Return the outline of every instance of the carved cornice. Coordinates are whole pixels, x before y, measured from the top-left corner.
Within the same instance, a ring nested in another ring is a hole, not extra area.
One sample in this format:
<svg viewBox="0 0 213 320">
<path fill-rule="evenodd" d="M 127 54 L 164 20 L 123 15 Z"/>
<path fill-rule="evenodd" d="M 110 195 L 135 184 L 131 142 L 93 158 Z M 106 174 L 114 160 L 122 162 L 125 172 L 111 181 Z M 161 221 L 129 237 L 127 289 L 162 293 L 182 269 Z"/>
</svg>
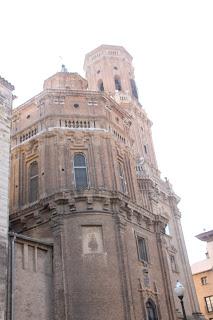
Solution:
<svg viewBox="0 0 213 320">
<path fill-rule="evenodd" d="M 60 89 L 48 89 L 43 91 L 15 109 L 14 109 L 13 113 L 14 115 L 33 103 L 40 104 L 41 99 L 42 101 L 46 98 L 51 98 L 54 96 L 62 96 L 67 97 L 65 96 L 83 97 L 88 100 L 90 101 L 95 99 L 98 101 L 103 102 L 108 104 L 121 115 L 122 118 L 127 118 L 131 119 L 131 118 L 130 114 L 126 111 L 112 98 L 106 93 L 95 91 L 82 90 Z"/>
<path fill-rule="evenodd" d="M 13 85 L 6 80 L 0 76 L 0 84 L 1 84 L 5 87 L 9 89 L 11 91 L 13 91 L 15 88 Z"/>
<path fill-rule="evenodd" d="M 135 203 L 133 202 L 127 197 L 119 193 L 101 190 L 91 189 L 87 190 L 77 191 L 71 190 L 57 193 L 41 200 L 31 205 L 27 205 L 10 214 L 10 219 L 11 225 L 18 223 L 25 227 L 30 218 L 30 225 L 34 224 L 43 223 L 49 219 L 51 219 L 55 216 L 59 215 L 64 218 L 74 214 L 111 214 L 119 217 L 124 223 L 133 223 L 133 224 L 151 231 L 151 228 L 156 218 L 156 216 L 150 212 L 146 211 Z M 82 202 L 84 203 L 82 208 Z M 79 208 L 80 201 L 81 203 Z"/>
</svg>

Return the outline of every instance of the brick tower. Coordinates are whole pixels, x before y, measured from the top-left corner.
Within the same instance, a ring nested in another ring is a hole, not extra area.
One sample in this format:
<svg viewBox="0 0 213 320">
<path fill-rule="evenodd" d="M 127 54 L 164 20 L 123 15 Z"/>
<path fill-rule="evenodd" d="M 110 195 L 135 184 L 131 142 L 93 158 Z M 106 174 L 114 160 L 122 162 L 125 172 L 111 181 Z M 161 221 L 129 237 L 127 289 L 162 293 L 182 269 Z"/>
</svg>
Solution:
<svg viewBox="0 0 213 320">
<path fill-rule="evenodd" d="M 180 223 L 180 213 L 177 207 L 178 199 L 168 181 L 161 180 L 155 157 L 151 134 L 151 122 L 139 102 L 132 64 L 132 58 L 123 47 L 103 45 L 86 55 L 85 64 L 86 80 L 76 73 L 70 73 L 64 68 L 44 82 L 44 90 L 40 93 L 13 111 L 13 123 L 11 189 L 11 242 L 15 243 L 16 253 L 11 256 L 16 268 L 11 276 L 16 290 L 11 303 L 16 311 L 16 319 L 57 320 L 71 319 L 76 320 L 137 320 L 141 319 L 168 320 L 178 319 L 179 303 L 173 295 L 173 289 L 178 278 L 186 288 L 186 298 L 187 313 L 192 319 L 199 318 L 199 310 L 192 281 Z M 30 278 L 30 286 L 22 280 Z"/>
</svg>

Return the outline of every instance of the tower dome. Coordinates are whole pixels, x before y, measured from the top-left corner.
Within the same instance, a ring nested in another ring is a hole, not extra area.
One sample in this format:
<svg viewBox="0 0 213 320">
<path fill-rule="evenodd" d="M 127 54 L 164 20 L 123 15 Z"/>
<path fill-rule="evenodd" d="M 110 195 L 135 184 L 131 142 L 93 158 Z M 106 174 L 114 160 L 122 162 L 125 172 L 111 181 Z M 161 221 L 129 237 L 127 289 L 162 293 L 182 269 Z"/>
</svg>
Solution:
<svg viewBox="0 0 213 320">
<path fill-rule="evenodd" d="M 65 71 L 66 72 L 62 71 L 55 74 L 44 81 L 44 85 L 43 86 L 44 90 L 53 89 L 60 89 L 82 90 L 86 90 L 87 88 L 87 81 L 83 78 L 77 73 L 72 73 Z"/>
</svg>

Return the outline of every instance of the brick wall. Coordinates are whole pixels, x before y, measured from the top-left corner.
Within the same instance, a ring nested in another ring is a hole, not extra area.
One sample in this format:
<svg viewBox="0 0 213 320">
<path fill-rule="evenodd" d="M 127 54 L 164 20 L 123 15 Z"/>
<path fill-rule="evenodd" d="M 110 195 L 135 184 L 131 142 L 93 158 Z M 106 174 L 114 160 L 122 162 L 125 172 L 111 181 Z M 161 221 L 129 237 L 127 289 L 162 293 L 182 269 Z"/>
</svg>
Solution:
<svg viewBox="0 0 213 320">
<path fill-rule="evenodd" d="M 10 315 L 14 315 L 15 319 L 51 320 L 53 319 L 52 308 L 53 304 L 52 299 L 52 253 L 52 246 L 47 244 L 42 243 L 33 240 L 20 238 L 17 234 L 14 243 L 14 236 L 11 237 L 11 247 L 10 264 L 10 290 L 14 293 L 10 295 L 9 310 Z"/>
</svg>

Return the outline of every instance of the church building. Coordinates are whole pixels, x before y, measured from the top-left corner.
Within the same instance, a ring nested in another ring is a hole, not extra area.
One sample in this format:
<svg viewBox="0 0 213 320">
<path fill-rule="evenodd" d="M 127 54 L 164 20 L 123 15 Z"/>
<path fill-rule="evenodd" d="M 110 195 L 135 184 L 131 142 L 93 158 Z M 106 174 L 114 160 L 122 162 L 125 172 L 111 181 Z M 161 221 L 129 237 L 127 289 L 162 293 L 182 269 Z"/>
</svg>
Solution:
<svg viewBox="0 0 213 320">
<path fill-rule="evenodd" d="M 184 302 L 188 319 L 202 319 L 199 308 L 192 278 L 180 222 L 181 216 L 177 206 L 180 198 L 175 194 L 169 181 L 161 179 L 154 150 L 151 131 L 152 124 L 139 100 L 131 55 L 121 46 L 102 45 L 86 55 L 84 64 L 85 78 L 76 73 L 68 72 L 64 65 L 62 70 L 44 81 L 43 91 L 14 110 L 12 120 L 10 203 L 10 230 L 9 234 L 10 250 L 8 289 L 8 319 L 27 320 L 169 320 L 182 319 L 180 302 L 173 292 L 177 279 L 185 286 Z"/>
</svg>

